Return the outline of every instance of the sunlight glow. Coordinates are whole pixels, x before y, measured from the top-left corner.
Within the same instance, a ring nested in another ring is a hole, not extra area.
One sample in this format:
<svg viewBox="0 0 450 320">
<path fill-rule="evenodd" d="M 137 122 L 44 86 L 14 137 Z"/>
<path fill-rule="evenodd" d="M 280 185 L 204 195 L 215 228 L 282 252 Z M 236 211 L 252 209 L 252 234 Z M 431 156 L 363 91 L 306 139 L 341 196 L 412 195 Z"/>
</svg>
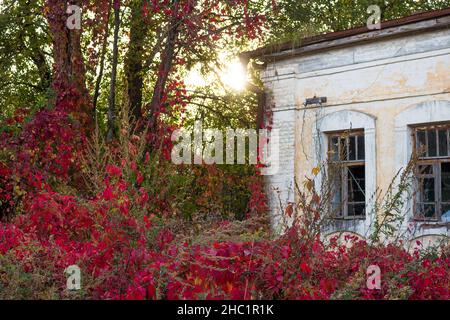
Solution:
<svg viewBox="0 0 450 320">
<path fill-rule="evenodd" d="M 210 77 L 202 75 L 198 68 L 193 68 L 187 75 L 184 80 L 185 80 L 185 84 L 189 87 L 193 87 L 193 88 L 197 87 L 201 87 L 209 85 L 211 83 L 210 79 L 206 79 Z"/>
<path fill-rule="evenodd" d="M 222 63 L 226 66 L 221 70 L 216 70 L 217 75 L 220 79 L 224 86 L 230 89 L 237 91 L 241 91 L 245 88 L 247 80 L 247 76 L 246 71 L 244 67 L 238 59 Z M 218 81 L 214 74 L 203 75 L 198 67 L 192 69 L 185 78 L 185 82 L 188 87 L 199 87 L 211 85 L 214 81 Z"/>
<path fill-rule="evenodd" d="M 238 59 L 230 63 L 227 68 L 224 72 L 220 74 L 221 79 L 224 84 L 237 91 L 240 91 L 244 89 L 246 84 L 246 78 L 247 76 L 243 66 Z"/>
</svg>

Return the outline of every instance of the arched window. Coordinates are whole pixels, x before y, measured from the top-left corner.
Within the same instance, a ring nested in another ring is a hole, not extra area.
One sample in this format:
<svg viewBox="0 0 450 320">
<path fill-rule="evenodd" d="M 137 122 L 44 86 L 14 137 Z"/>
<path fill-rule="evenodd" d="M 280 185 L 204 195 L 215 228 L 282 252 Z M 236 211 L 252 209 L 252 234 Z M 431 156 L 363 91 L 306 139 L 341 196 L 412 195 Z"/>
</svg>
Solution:
<svg viewBox="0 0 450 320">
<path fill-rule="evenodd" d="M 406 110 L 399 114 L 396 119 L 397 170 L 405 168 L 413 155 L 417 162 L 414 174 L 414 196 L 410 203 L 408 215 L 416 221 L 439 222 L 450 220 L 450 101 L 433 101 L 422 103 Z"/>
<path fill-rule="evenodd" d="M 362 235 L 367 236 L 375 215 L 373 199 L 376 192 L 376 147 L 375 130 L 376 118 L 365 113 L 351 110 L 342 110 L 327 114 L 316 121 L 315 127 L 313 128 L 314 160 L 316 166 L 325 164 L 330 165 L 329 158 L 340 161 L 339 173 L 333 176 L 333 188 L 335 188 L 332 207 L 335 212 L 335 219 L 345 220 L 339 225 L 346 230 L 355 232 Z M 318 175 L 318 185 L 322 184 L 324 176 Z M 328 230 L 332 232 L 336 230 Z"/>
</svg>

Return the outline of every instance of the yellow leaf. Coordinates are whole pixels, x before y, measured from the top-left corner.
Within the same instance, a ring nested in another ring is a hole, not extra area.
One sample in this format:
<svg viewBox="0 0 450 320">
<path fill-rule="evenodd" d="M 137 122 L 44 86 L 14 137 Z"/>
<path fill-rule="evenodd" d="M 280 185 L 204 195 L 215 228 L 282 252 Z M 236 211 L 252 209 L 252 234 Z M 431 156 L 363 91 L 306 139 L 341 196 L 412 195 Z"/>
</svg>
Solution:
<svg viewBox="0 0 450 320">
<path fill-rule="evenodd" d="M 318 167 L 315 167 L 312 169 L 312 173 L 315 177 L 316 176 L 319 174 L 320 170 L 320 166 L 316 166 Z"/>
</svg>

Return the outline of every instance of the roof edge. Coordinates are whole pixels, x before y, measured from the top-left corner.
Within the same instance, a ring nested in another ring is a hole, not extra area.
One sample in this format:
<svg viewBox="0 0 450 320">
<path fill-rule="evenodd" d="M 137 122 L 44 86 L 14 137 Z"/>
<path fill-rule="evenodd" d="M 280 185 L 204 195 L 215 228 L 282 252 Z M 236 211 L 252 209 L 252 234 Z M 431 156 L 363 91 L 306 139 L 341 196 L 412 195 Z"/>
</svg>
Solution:
<svg viewBox="0 0 450 320">
<path fill-rule="evenodd" d="M 307 47 L 312 45 L 350 37 L 373 32 L 380 30 L 371 30 L 367 28 L 367 26 L 360 27 L 351 29 L 323 34 L 315 36 L 303 38 L 300 42 L 296 43 L 292 40 L 284 43 L 266 46 L 251 51 L 241 52 L 240 57 L 246 60 L 265 57 L 267 58 L 276 55 L 281 56 L 284 52 Z M 450 6 L 449 8 L 438 10 L 423 12 L 415 14 L 402 18 L 385 21 L 381 23 L 381 30 L 387 29 L 406 25 L 439 18 L 447 16 L 450 16 Z"/>
</svg>

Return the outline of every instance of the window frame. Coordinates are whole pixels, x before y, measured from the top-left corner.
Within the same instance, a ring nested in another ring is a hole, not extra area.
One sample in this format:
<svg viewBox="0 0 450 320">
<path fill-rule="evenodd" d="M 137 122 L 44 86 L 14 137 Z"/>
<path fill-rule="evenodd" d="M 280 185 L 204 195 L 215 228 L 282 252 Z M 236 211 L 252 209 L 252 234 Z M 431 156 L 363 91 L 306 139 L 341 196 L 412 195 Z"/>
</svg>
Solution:
<svg viewBox="0 0 450 320">
<path fill-rule="evenodd" d="M 413 143 L 413 154 L 417 159 L 417 163 L 414 172 L 414 184 L 413 215 L 414 220 L 422 222 L 437 222 L 442 221 L 443 209 L 443 205 L 450 205 L 450 201 L 443 201 L 442 196 L 443 191 L 442 186 L 442 163 L 450 163 L 450 123 L 446 122 L 447 123 L 425 124 L 411 126 L 412 130 L 411 134 Z M 434 200 L 435 211 L 433 217 L 425 217 L 423 213 L 419 213 L 419 205 L 427 203 L 432 205 L 432 202 L 422 202 L 418 201 L 420 184 L 420 178 L 434 178 Z M 447 155 L 440 155 L 439 132 L 444 129 L 447 133 Z M 435 129 L 436 135 L 436 156 L 429 156 L 429 137 L 428 132 Z M 418 148 L 419 142 L 418 133 L 422 131 L 426 132 L 425 137 L 425 141 L 426 155 L 424 156 L 418 153 L 422 152 Z M 432 174 L 419 173 L 419 166 L 423 166 L 425 165 L 431 166 L 434 169 Z"/>
<path fill-rule="evenodd" d="M 365 147 L 365 132 L 362 128 L 355 130 L 348 130 L 332 132 L 327 132 L 329 161 L 339 164 L 340 175 L 340 187 L 341 201 L 340 205 L 341 209 L 339 212 L 333 214 L 333 219 L 346 220 L 362 220 L 366 219 L 367 213 L 367 184 L 365 172 L 367 168 L 366 152 Z M 350 168 L 355 167 L 360 167 L 364 166 L 364 201 L 349 201 L 348 173 Z M 349 205 L 353 205 L 364 204 L 364 215 L 349 215 Z M 350 137 L 357 137 L 355 140 L 355 159 L 350 161 Z M 362 138 L 364 142 L 364 159 L 359 158 L 358 140 Z M 332 138 L 338 138 L 338 159 L 333 159 L 334 152 Z M 345 138 L 346 152 L 346 159 L 341 159 L 341 142 L 343 138 Z M 334 208 L 334 204 L 330 198 L 331 208 Z"/>
</svg>

